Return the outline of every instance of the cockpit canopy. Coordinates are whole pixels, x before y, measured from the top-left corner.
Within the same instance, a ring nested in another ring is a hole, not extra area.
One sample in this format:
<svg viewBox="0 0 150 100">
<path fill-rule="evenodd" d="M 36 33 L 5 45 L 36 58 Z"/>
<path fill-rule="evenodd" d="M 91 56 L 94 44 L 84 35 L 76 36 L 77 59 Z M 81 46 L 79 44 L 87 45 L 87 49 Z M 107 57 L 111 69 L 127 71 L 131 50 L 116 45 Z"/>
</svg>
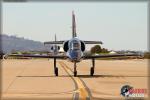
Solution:
<svg viewBox="0 0 150 100">
<path fill-rule="evenodd" d="M 72 40 L 72 42 L 71 40 L 69 44 L 71 45 L 69 45 L 72 51 L 73 50 L 80 50 L 81 48 L 81 46 L 80 41 L 74 40 Z"/>
</svg>

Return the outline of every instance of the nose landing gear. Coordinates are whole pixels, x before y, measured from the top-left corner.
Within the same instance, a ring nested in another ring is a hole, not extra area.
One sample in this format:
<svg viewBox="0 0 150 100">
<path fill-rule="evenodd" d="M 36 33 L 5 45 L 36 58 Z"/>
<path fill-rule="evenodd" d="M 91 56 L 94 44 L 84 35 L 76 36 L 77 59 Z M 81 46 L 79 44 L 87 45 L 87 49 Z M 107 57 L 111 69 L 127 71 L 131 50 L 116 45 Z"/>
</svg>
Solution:
<svg viewBox="0 0 150 100">
<path fill-rule="evenodd" d="M 74 62 L 74 75 L 76 78 L 77 75 L 77 71 L 76 69 L 77 65 L 76 67 L 76 62 Z"/>
<path fill-rule="evenodd" d="M 56 66 L 55 71 L 55 75 L 58 76 L 58 68 Z"/>
</svg>

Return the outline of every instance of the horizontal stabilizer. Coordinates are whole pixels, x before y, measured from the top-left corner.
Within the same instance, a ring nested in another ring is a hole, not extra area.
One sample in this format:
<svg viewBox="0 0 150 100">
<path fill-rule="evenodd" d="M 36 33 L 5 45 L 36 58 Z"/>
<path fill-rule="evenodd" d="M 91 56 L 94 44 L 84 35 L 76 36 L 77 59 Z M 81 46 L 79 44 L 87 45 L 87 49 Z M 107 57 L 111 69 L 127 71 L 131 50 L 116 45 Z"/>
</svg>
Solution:
<svg viewBox="0 0 150 100">
<path fill-rule="evenodd" d="M 86 44 L 104 44 L 100 41 L 82 41 Z"/>
<path fill-rule="evenodd" d="M 44 45 L 49 44 L 63 44 L 65 42 L 63 41 L 47 41 L 49 42 L 44 42 Z"/>
</svg>

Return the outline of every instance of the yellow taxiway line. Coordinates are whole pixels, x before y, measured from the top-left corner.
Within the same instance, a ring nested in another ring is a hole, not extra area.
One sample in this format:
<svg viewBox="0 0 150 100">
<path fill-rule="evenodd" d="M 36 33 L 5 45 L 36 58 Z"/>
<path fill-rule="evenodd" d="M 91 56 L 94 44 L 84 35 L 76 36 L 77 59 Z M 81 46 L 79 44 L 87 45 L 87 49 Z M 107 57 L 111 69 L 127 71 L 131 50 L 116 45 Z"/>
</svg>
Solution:
<svg viewBox="0 0 150 100">
<path fill-rule="evenodd" d="M 82 82 L 79 77 L 76 77 L 72 76 L 73 72 L 65 63 L 61 62 L 59 62 L 61 66 L 62 67 L 63 67 L 66 72 L 67 72 L 69 76 L 71 76 L 74 81 L 76 82 L 77 86 L 77 90 L 73 92 L 75 93 L 79 93 L 79 100 L 89 100 L 90 98 L 88 92 L 86 88 Z"/>
</svg>

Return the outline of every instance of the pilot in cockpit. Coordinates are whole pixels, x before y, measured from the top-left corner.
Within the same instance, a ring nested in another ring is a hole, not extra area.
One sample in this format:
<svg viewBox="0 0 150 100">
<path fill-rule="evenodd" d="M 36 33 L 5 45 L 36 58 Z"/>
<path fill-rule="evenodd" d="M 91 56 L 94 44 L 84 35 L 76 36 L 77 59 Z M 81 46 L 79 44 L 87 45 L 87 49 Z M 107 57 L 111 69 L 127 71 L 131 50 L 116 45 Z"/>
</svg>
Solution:
<svg viewBox="0 0 150 100">
<path fill-rule="evenodd" d="M 78 41 L 73 41 L 69 44 L 71 44 L 71 49 L 74 50 L 79 50 L 80 48 L 80 43 L 76 42 Z"/>
</svg>

